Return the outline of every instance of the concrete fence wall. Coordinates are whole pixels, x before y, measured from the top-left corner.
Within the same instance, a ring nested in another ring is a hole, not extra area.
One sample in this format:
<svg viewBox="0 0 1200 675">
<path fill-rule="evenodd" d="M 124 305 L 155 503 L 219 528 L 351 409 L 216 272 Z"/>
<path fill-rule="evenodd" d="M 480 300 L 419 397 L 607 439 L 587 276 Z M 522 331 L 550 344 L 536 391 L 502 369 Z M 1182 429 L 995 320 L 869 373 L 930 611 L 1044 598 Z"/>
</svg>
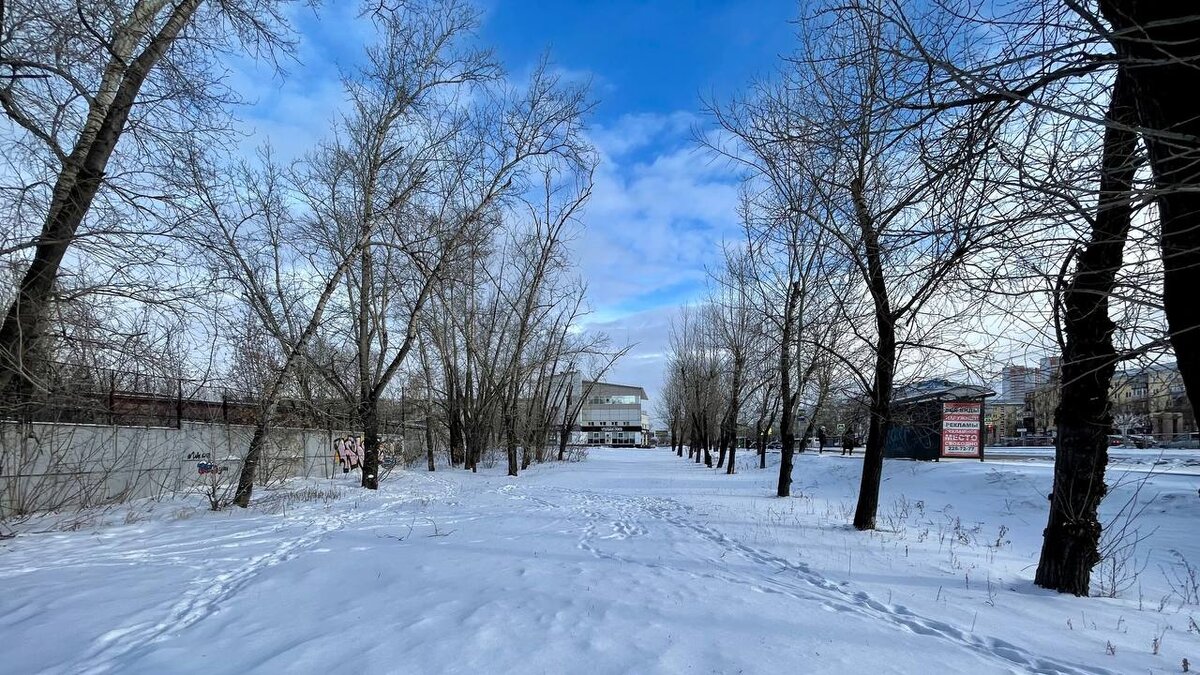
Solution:
<svg viewBox="0 0 1200 675">
<path fill-rule="evenodd" d="M 254 429 L 250 426 L 183 421 L 180 427 L 139 427 L 46 423 L 23 423 L 0 421 L 0 517 L 55 509 L 85 507 L 146 497 L 155 497 L 235 480 Z M 272 429 L 259 471 L 260 484 L 297 476 L 330 476 L 337 468 L 333 453 L 334 439 L 344 436 L 343 432 L 313 429 L 279 428 Z"/>
</svg>

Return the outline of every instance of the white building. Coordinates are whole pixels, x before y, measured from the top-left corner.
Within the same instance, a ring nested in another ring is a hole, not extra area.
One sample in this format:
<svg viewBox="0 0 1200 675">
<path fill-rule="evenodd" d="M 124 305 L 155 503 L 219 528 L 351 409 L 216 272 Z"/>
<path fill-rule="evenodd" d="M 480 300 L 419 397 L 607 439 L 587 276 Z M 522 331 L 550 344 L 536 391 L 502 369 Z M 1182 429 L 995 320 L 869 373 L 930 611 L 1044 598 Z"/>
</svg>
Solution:
<svg viewBox="0 0 1200 675">
<path fill-rule="evenodd" d="M 650 427 L 649 412 L 642 405 L 648 398 L 643 387 L 584 380 L 578 372 L 565 375 L 570 384 L 570 400 L 577 403 L 584 396 L 572 435 L 572 442 L 590 445 L 603 445 L 621 447 L 642 447 L 650 445 L 654 438 Z M 565 401 L 568 397 L 564 395 L 560 397 Z"/>
</svg>

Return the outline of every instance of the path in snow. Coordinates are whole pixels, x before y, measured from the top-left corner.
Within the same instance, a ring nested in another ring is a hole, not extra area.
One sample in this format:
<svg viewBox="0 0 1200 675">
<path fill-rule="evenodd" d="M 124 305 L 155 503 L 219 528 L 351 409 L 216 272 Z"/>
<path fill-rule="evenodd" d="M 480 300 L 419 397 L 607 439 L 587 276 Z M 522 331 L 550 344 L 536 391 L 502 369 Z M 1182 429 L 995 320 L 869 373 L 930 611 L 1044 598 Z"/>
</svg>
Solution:
<svg viewBox="0 0 1200 675">
<path fill-rule="evenodd" d="M 762 550 L 744 544 L 701 522 L 695 510 L 673 499 L 628 497 L 580 490 L 558 490 L 563 502 L 572 504 L 588 524 L 584 530 L 578 546 L 598 558 L 615 561 L 629 567 L 643 566 L 686 574 L 704 583 L 740 586 L 753 592 L 782 595 L 805 605 L 806 610 L 815 605 L 826 612 L 866 619 L 874 623 L 888 625 L 916 635 L 934 637 L 954 647 L 968 650 L 999 666 L 1027 672 L 1073 675 L 1115 672 L 1102 668 L 1086 667 L 1032 654 L 1016 645 L 1001 639 L 977 636 L 938 620 L 922 616 L 901 605 L 887 605 L 865 592 L 852 590 L 846 582 L 838 582 L 814 572 L 806 565 L 789 561 Z M 693 538 L 700 549 L 711 549 L 699 561 L 711 571 L 697 571 L 694 558 L 684 568 L 669 561 L 643 561 L 605 550 L 604 542 L 649 534 L 651 530 L 642 524 L 648 519 L 668 525 L 682 538 Z M 750 569 L 721 571 L 729 553 L 751 562 Z M 562 508 L 545 499 L 529 498 L 550 508 Z M 532 487 L 529 492 L 547 492 L 552 489 Z M 599 534 L 608 526 L 612 534 Z"/>
</svg>

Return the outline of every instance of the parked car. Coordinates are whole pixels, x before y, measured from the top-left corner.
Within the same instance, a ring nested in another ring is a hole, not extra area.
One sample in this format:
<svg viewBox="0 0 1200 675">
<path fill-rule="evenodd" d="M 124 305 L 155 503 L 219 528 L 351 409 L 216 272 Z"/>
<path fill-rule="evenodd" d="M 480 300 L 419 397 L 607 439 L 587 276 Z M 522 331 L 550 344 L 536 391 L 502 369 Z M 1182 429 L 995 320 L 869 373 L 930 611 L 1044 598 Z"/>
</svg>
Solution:
<svg viewBox="0 0 1200 675">
<path fill-rule="evenodd" d="M 1140 449 L 1157 447 L 1160 445 L 1152 435 L 1140 434 L 1110 434 L 1108 437 L 1110 447 L 1117 446 Z"/>
<path fill-rule="evenodd" d="M 782 450 L 782 443 L 779 441 L 774 441 L 767 444 L 766 449 L 771 450 Z"/>
</svg>

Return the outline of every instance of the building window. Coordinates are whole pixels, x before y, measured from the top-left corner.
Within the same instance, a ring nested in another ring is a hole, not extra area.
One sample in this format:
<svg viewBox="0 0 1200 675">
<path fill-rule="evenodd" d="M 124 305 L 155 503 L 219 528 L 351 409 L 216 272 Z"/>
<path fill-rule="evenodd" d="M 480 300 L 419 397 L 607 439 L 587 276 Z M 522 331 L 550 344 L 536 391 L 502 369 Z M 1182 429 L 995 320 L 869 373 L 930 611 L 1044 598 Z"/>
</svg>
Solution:
<svg viewBox="0 0 1200 675">
<path fill-rule="evenodd" d="M 631 405 L 639 403 L 637 395 L 607 395 L 609 396 L 596 395 L 588 398 L 587 403 L 593 405 Z"/>
</svg>

